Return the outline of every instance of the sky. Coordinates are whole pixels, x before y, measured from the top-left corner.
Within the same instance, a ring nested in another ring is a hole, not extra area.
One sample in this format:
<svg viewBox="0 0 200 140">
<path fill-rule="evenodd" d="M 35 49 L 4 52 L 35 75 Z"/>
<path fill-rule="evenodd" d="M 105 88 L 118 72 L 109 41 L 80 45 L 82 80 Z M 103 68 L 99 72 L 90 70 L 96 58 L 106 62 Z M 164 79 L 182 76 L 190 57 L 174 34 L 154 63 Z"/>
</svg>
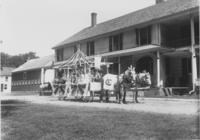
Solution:
<svg viewBox="0 0 200 140">
<path fill-rule="evenodd" d="M 123 15 L 155 4 L 155 0 L 0 0 L 0 45 L 1 51 L 7 53 L 11 55 L 16 55 L 29 52 L 31 51 L 36 52 L 36 55 L 41 57 L 53 54 L 54 52 L 52 49 L 54 46 L 82 29 L 91 25 L 91 13 L 96 11 L 97 15 L 97 24 Z"/>
</svg>

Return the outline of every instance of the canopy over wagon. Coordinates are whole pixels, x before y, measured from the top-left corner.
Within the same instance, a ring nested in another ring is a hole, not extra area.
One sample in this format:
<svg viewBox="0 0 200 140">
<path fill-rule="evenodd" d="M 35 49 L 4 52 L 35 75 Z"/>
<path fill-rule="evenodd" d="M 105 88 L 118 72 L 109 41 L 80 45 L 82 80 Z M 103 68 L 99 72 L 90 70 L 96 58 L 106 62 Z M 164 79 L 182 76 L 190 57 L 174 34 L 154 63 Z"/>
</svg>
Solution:
<svg viewBox="0 0 200 140">
<path fill-rule="evenodd" d="M 94 78 L 95 72 L 95 66 L 96 68 L 98 63 L 98 65 L 99 69 L 101 65 L 105 65 L 108 63 L 101 63 L 101 57 L 89 57 L 84 54 L 79 48 L 77 51 L 77 52 L 72 55 L 69 59 L 54 67 L 54 68 L 59 70 L 63 70 L 64 72 L 63 76 L 66 82 L 63 84 L 63 88 L 62 92 L 64 92 L 64 96 L 69 97 L 73 96 L 74 97 L 79 97 L 84 98 L 82 97 L 90 96 L 90 90 L 94 89 L 93 88 L 92 83 Z M 59 84 L 54 84 L 55 86 Z"/>
<path fill-rule="evenodd" d="M 92 62 L 92 60 L 88 58 L 87 57 L 79 48 L 75 54 L 74 54 L 67 60 L 62 64 L 59 66 L 58 67 L 58 68 L 65 69 L 73 69 L 79 66 L 84 66 L 82 65 L 89 67 L 91 67 L 92 66 L 94 62 Z"/>
</svg>

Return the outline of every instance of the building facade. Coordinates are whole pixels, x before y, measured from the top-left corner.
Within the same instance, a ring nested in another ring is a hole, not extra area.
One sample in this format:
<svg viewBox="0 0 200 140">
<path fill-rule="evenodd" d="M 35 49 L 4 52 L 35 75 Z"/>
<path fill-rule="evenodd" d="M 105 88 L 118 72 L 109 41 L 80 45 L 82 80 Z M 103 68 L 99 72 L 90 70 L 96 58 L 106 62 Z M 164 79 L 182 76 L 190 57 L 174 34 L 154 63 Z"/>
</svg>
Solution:
<svg viewBox="0 0 200 140">
<path fill-rule="evenodd" d="M 54 78 L 54 69 L 52 69 L 52 67 L 54 60 L 54 55 L 50 55 L 52 56 L 48 56 L 40 58 L 30 60 L 25 63 L 19 67 L 15 69 L 12 73 L 12 91 L 31 91 L 36 92 L 40 91 L 40 85 L 46 83 L 44 82 L 49 82 L 53 80 Z"/>
<path fill-rule="evenodd" d="M 4 93 L 10 93 L 11 91 L 11 83 L 12 79 L 11 75 L 12 71 L 16 68 L 10 67 L 1 67 L 0 78 L 1 92 Z"/>
<path fill-rule="evenodd" d="M 115 74 L 119 74 L 123 72 L 131 65 L 135 66 L 138 73 L 144 70 L 148 71 L 151 75 L 152 79 L 152 87 L 193 87 L 195 82 L 199 77 L 199 0 L 156 0 L 156 4 L 152 6 L 102 23 L 96 24 L 96 13 L 91 13 L 91 25 L 63 41 L 54 47 L 53 48 L 55 51 L 56 63 L 61 63 L 66 60 L 79 48 L 86 54 L 91 57 L 94 56 L 102 56 L 103 60 L 114 63 L 109 67 L 109 72 Z"/>
</svg>

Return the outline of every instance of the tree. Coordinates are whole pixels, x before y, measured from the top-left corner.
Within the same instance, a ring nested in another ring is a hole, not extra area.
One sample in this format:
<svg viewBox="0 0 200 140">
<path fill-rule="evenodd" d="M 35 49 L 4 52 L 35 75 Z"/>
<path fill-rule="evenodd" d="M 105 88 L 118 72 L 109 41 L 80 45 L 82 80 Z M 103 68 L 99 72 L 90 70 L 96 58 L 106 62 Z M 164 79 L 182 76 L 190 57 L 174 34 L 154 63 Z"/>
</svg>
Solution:
<svg viewBox="0 0 200 140">
<path fill-rule="evenodd" d="M 37 57 L 35 52 L 30 52 L 22 54 L 12 56 L 3 52 L 1 52 L 1 66 L 6 66 L 17 67 L 23 64 L 27 61 L 31 59 L 38 58 L 38 55 Z"/>
<path fill-rule="evenodd" d="M 5 53 L 1 52 L 1 66 L 7 66 L 8 65 L 8 61 L 10 57 L 11 56 Z"/>
</svg>

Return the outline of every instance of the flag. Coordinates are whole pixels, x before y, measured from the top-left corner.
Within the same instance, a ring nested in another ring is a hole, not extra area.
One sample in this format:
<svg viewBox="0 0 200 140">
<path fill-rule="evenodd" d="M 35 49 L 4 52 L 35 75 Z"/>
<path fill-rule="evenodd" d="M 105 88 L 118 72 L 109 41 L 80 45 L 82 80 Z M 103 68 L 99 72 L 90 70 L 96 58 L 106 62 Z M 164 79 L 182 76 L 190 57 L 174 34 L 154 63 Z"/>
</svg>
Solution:
<svg viewBox="0 0 200 140">
<path fill-rule="evenodd" d="M 101 63 L 101 56 L 96 56 L 94 59 L 94 67 L 98 69 L 100 69 Z"/>
</svg>

